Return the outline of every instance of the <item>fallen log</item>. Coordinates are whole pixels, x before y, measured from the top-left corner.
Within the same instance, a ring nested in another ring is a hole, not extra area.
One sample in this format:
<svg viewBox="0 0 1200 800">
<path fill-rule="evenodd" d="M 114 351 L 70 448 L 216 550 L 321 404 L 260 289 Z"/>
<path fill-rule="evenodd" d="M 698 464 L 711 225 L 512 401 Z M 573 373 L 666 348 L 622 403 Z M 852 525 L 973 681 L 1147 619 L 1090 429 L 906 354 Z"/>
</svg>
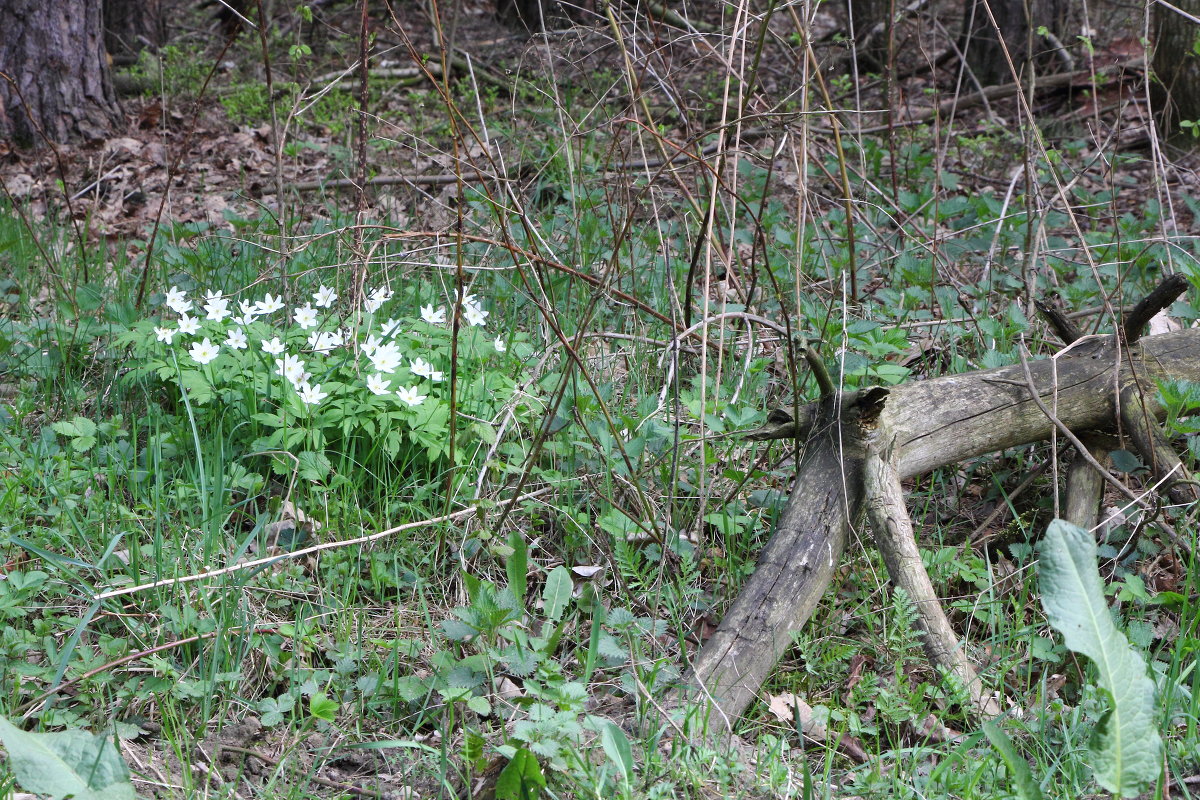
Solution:
<svg viewBox="0 0 1200 800">
<path fill-rule="evenodd" d="M 833 577 L 852 528 L 858 525 L 867 504 L 864 489 L 865 464 L 871 461 L 876 522 L 911 538 L 911 526 L 885 524 L 904 509 L 879 499 L 883 487 L 898 487 L 898 480 L 971 458 L 1048 439 L 1058 430 L 1091 436 L 1137 417 L 1139 430 L 1134 442 L 1161 478 L 1180 468 L 1155 425 L 1166 413 L 1153 399 L 1156 380 L 1200 380 L 1200 330 L 1188 330 L 1140 339 L 1128 327 L 1118 335 L 1079 337 L 1054 356 L 1011 366 L 881 388 L 834 394 L 790 413 L 774 411 L 764 427 L 748 435 L 751 440 L 798 439 L 805 443 L 792 493 L 754 572 L 715 632 L 694 657 L 689 671 L 668 704 L 719 717 L 729 726 L 745 711 L 797 632 L 810 617 Z M 980 715 L 994 714 L 997 706 L 976 676 L 958 642 L 947 643 L 940 622 L 932 616 L 920 623 L 926 651 L 935 663 L 961 679 Z M 1175 294 L 1157 292 L 1153 302 L 1165 307 L 1187 286 L 1179 278 L 1169 279 Z M 1080 509 L 1099 499 L 1096 482 L 1075 478 L 1090 494 L 1074 502 Z M 912 577 L 919 583 L 925 571 L 918 557 L 915 576 L 891 575 L 899 587 Z M 1181 492 L 1177 482 L 1173 498 L 1195 497 L 1195 491 Z M 912 551 L 899 560 L 912 568 Z M 930 598 L 912 597 L 918 605 Z"/>
</svg>

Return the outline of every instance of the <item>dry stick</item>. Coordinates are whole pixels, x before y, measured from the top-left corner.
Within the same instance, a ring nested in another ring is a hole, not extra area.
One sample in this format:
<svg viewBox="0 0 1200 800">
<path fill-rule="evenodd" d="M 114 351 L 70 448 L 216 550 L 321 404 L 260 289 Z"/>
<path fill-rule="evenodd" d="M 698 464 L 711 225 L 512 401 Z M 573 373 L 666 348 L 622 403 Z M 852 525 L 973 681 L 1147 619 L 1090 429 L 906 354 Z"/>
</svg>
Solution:
<svg viewBox="0 0 1200 800">
<path fill-rule="evenodd" d="M 1067 316 L 1064 312 L 1041 300 L 1035 300 L 1035 306 L 1048 323 L 1055 333 L 1064 344 L 1070 345 L 1082 337 L 1082 333 Z"/>
<path fill-rule="evenodd" d="M 1136 304 L 1123 323 L 1122 330 L 1126 344 L 1133 344 L 1140 338 L 1143 329 L 1155 315 L 1169 307 L 1189 286 L 1187 279 L 1181 274 L 1177 273 L 1165 279 L 1141 301 Z"/>
<path fill-rule="evenodd" d="M 1066 479 L 1064 518 L 1073 524 L 1088 530 L 1094 529 L 1098 525 L 1100 504 L 1103 494 L 1104 480 L 1082 455 L 1077 454 L 1068 467 Z M 1097 434 L 1081 434 L 1081 440 L 1098 464 L 1107 458 L 1109 450 L 1104 439 Z"/>
<path fill-rule="evenodd" d="M 256 559 L 220 569 L 105 591 L 93 596 L 93 601 L 131 594 L 163 586 L 173 586 L 211 578 L 239 571 L 299 557 L 324 550 L 372 542 L 404 531 L 455 520 L 478 513 L 483 509 L 480 504 L 437 517 L 404 524 L 380 532 L 351 539 L 329 542 L 278 555 Z M 550 491 L 554 487 L 545 487 L 516 497 L 510 502 L 515 503 L 539 496 Z"/>
<path fill-rule="evenodd" d="M 224 634 L 235 634 L 247 632 L 256 633 L 266 633 L 277 632 L 279 626 L 275 624 L 264 624 L 250 628 L 237 628 L 217 630 L 166 643 L 126 655 L 62 682 L 32 699 L 18 709 L 21 713 L 25 714 L 45 700 L 69 687 L 82 682 L 96 675 L 126 663 L 175 648 L 212 638 Z"/>
<path fill-rule="evenodd" d="M 428 175 L 403 175 L 379 176 L 363 179 L 334 179 L 305 181 L 292 184 L 288 187 L 298 192 L 313 191 L 320 189 L 364 189 L 368 187 L 382 187 L 400 185 L 439 186 L 458 183 L 459 176 L 451 173 Z M 472 167 L 473 172 L 462 174 L 462 180 L 473 182 L 491 182 L 501 180 L 500 176 L 489 175 Z"/>
<path fill-rule="evenodd" d="M 369 106 L 370 51 L 367 0 L 360 0 L 359 60 L 358 111 L 356 130 L 356 179 L 357 183 L 354 237 L 354 253 L 356 257 L 352 273 L 350 303 L 356 309 L 361 299 L 361 288 L 365 283 L 369 267 L 365 252 L 365 232 L 363 227 L 367 212 L 367 151 L 368 141 L 367 118 Z"/>
<path fill-rule="evenodd" d="M 916 543 L 912 522 L 905 507 L 903 491 L 896 465 L 883 453 L 882 432 L 876 431 L 866 439 L 866 452 L 863 466 L 864 502 L 874 536 L 894 584 L 905 592 L 913 603 L 918 615 L 917 623 L 926 654 L 936 669 L 954 676 L 969 693 L 974 715 L 991 718 L 1001 714 L 998 702 L 984 688 L 940 604 Z"/>
</svg>

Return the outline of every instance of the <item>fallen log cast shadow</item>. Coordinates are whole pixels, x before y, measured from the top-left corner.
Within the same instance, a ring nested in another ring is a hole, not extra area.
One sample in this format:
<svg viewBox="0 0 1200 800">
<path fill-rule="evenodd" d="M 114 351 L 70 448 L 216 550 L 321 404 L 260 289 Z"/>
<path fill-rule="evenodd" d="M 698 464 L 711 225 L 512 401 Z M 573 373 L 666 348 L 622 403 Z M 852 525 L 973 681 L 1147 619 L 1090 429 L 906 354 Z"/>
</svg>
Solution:
<svg viewBox="0 0 1200 800">
<path fill-rule="evenodd" d="M 749 440 L 796 439 L 806 442 L 790 497 L 748 583 L 739 593 L 714 634 L 697 653 L 680 686 L 668 700 L 668 707 L 719 716 L 729 728 L 746 710 L 829 586 L 852 530 L 866 513 L 894 585 L 907 593 L 918 611 L 917 624 L 926 655 L 936 670 L 949 675 L 970 695 L 970 711 L 977 717 L 993 717 L 1001 711 L 995 695 L 986 689 L 947 619 L 923 565 L 899 481 L 955 462 L 1063 435 L 1080 451 L 1068 473 L 1066 505 L 1067 520 L 1084 527 L 1094 527 L 1105 481 L 1149 507 L 1101 466 L 1113 439 L 1099 434 L 1119 429 L 1126 432 L 1171 502 L 1185 504 L 1200 499 L 1195 485 L 1158 424 L 1166 412 L 1156 401 L 1156 380 L 1200 380 L 1200 329 L 1140 338 L 1143 326 L 1187 289 L 1187 280 L 1178 275 L 1169 278 L 1130 312 L 1116 335 L 1081 336 L 1064 314 L 1042 308 L 1066 346 L 1052 357 L 1010 366 L 882 388 L 837 393 L 817 359 L 806 353 L 822 388 L 822 398 L 791 413 L 775 410 L 765 426 L 748 434 Z"/>
</svg>

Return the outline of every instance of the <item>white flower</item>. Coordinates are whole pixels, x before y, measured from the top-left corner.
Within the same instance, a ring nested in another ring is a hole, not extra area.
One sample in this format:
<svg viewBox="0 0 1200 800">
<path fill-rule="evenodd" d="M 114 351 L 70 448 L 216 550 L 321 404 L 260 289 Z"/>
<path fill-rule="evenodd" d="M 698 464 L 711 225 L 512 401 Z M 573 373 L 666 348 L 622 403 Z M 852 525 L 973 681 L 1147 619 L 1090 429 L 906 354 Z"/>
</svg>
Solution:
<svg viewBox="0 0 1200 800">
<path fill-rule="evenodd" d="M 328 392 L 320 392 L 320 384 L 312 385 L 304 383 L 297 387 L 301 401 L 308 405 L 317 405 L 328 396 Z"/>
<path fill-rule="evenodd" d="M 281 294 L 273 297 L 269 292 L 263 300 L 256 303 L 255 307 L 257 315 L 264 315 L 269 314 L 284 308 Z"/>
<path fill-rule="evenodd" d="M 374 353 L 381 343 L 379 337 L 373 335 L 369 335 L 366 341 L 361 344 L 360 348 L 363 353 L 369 357 Z"/>
<path fill-rule="evenodd" d="M 422 306 L 421 311 L 422 319 L 426 322 L 432 324 L 444 323 L 446 319 L 446 312 L 444 308 L 439 308 L 435 309 L 431 303 L 430 305 Z"/>
<path fill-rule="evenodd" d="M 482 309 L 482 307 L 475 295 L 471 294 L 464 294 L 462 301 L 462 305 L 465 307 L 473 307 L 477 309 Z"/>
<path fill-rule="evenodd" d="M 390 393 L 389 380 L 379 373 L 368 376 L 367 381 L 367 387 L 373 394 L 380 395 Z"/>
<path fill-rule="evenodd" d="M 322 285 L 317 292 L 313 294 L 314 302 L 317 307 L 324 308 L 330 307 L 337 300 L 338 296 L 333 290 L 326 286 Z"/>
<path fill-rule="evenodd" d="M 378 346 L 369 357 L 378 372 L 391 374 L 402 362 L 398 347 L 392 343 L 386 343 Z"/>
<path fill-rule="evenodd" d="M 463 305 L 463 313 L 464 317 L 468 323 L 473 326 L 482 326 L 489 312 L 482 309 L 474 305 Z"/>
<path fill-rule="evenodd" d="M 393 333 L 397 332 L 400 326 L 400 321 L 393 318 L 391 318 L 381 326 L 381 335 L 384 337 L 389 337 L 393 335 Z"/>
<path fill-rule="evenodd" d="M 411 364 L 410 371 L 415 375 L 426 377 L 435 382 L 444 380 L 444 372 L 434 370 L 431 364 L 418 357 Z"/>
<path fill-rule="evenodd" d="M 222 300 L 223 296 L 221 293 L 215 290 L 210 290 L 205 292 L 205 299 L 206 303 L 210 303 L 216 301 Z"/>
<path fill-rule="evenodd" d="M 233 322 L 239 325 L 249 325 L 254 321 L 257 315 L 257 308 L 255 304 L 245 300 L 239 301 L 239 316 L 233 318 Z"/>
<path fill-rule="evenodd" d="M 155 327 L 154 329 L 157 339 L 157 341 L 171 344 L 173 337 L 177 331 L 176 330 L 164 327 Z"/>
<path fill-rule="evenodd" d="M 282 376 L 294 386 L 299 386 L 307 382 L 307 378 L 312 376 L 305 372 L 305 362 L 301 360 L 298 356 L 289 355 L 285 355 L 283 359 L 275 359 L 277 367 L 276 373 Z"/>
<path fill-rule="evenodd" d="M 219 352 L 219 348 L 215 345 L 206 337 L 202 342 L 194 343 L 190 350 L 190 354 L 193 360 L 202 365 L 208 364 L 218 356 Z"/>
<path fill-rule="evenodd" d="M 498 335 L 493 341 L 493 345 L 497 353 L 501 353 L 505 352 L 507 348 L 505 342 L 501 339 Z"/>
<path fill-rule="evenodd" d="M 365 309 L 369 313 L 376 311 L 393 297 L 394 293 L 386 289 L 386 287 L 381 287 L 372 291 L 369 296 L 364 302 Z"/>
<path fill-rule="evenodd" d="M 336 331 L 315 331 L 309 336 L 308 343 L 310 348 L 317 352 L 324 353 L 328 353 L 334 348 L 340 346 L 343 342 L 343 338 L 340 332 Z"/>
<path fill-rule="evenodd" d="M 417 387 L 403 387 L 396 390 L 396 393 L 403 402 L 410 406 L 414 407 L 421 404 L 427 396 L 419 394 Z"/>
<path fill-rule="evenodd" d="M 164 301 L 166 306 L 173 311 L 182 315 L 191 309 L 192 305 L 192 301 L 186 299 L 186 294 L 177 287 L 173 285 L 166 295 Z"/>
<path fill-rule="evenodd" d="M 190 335 L 197 333 L 200 328 L 200 324 L 198 320 L 189 316 L 183 312 L 179 321 L 178 330 L 181 334 Z"/>
<path fill-rule="evenodd" d="M 205 305 L 204 309 L 207 313 L 207 319 L 219 322 L 232 314 L 228 309 L 229 300 L 218 298 L 209 300 Z"/>
<path fill-rule="evenodd" d="M 248 348 L 248 341 L 244 332 L 240 327 L 229 330 L 225 346 L 237 350 Z"/>
<path fill-rule="evenodd" d="M 286 348 L 277 336 L 269 341 L 264 339 L 261 343 L 262 349 L 265 352 L 272 355 L 277 355 L 283 353 Z"/>
<path fill-rule="evenodd" d="M 306 304 L 304 307 L 293 310 L 293 321 L 303 329 L 308 329 L 316 326 L 317 322 L 317 312 L 310 304 Z"/>
</svg>

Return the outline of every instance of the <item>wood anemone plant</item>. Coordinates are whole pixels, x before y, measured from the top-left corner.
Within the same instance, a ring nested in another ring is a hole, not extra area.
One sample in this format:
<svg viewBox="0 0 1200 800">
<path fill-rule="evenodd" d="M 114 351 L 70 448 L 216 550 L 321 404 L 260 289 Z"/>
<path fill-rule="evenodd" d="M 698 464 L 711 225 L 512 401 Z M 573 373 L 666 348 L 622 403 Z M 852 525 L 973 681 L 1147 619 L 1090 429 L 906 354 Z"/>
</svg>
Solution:
<svg viewBox="0 0 1200 800">
<path fill-rule="evenodd" d="M 1166 411 L 1154 400 L 1156 380 L 1200 380 L 1200 329 L 1140 338 L 1143 327 L 1187 289 L 1185 278 L 1172 276 L 1132 310 L 1117 334 L 1082 336 L 1063 315 L 1038 304 L 1065 346 L 1051 358 L 1011 366 L 881 388 L 842 392 L 833 385 L 818 358 L 807 356 L 822 389 L 820 400 L 790 412 L 775 410 L 764 427 L 750 433 L 750 440 L 799 439 L 805 443 L 790 498 L 752 576 L 712 636 L 698 652 L 670 706 L 696 705 L 721 717 L 729 726 L 744 712 L 831 582 L 852 529 L 866 514 L 894 585 L 907 593 L 917 609 L 921 641 L 932 664 L 968 691 L 973 715 L 987 718 L 1000 713 L 996 696 L 986 690 L 941 607 L 921 559 L 900 481 L 958 461 L 1063 435 L 1075 446 L 1078 455 L 1068 472 L 1066 507 L 1067 520 L 1086 528 L 1095 524 L 1105 482 L 1144 507 L 1153 505 L 1116 480 L 1101 464 L 1117 430 L 1125 432 L 1173 503 L 1191 503 L 1198 499 L 1195 486 L 1158 425 Z"/>
</svg>

